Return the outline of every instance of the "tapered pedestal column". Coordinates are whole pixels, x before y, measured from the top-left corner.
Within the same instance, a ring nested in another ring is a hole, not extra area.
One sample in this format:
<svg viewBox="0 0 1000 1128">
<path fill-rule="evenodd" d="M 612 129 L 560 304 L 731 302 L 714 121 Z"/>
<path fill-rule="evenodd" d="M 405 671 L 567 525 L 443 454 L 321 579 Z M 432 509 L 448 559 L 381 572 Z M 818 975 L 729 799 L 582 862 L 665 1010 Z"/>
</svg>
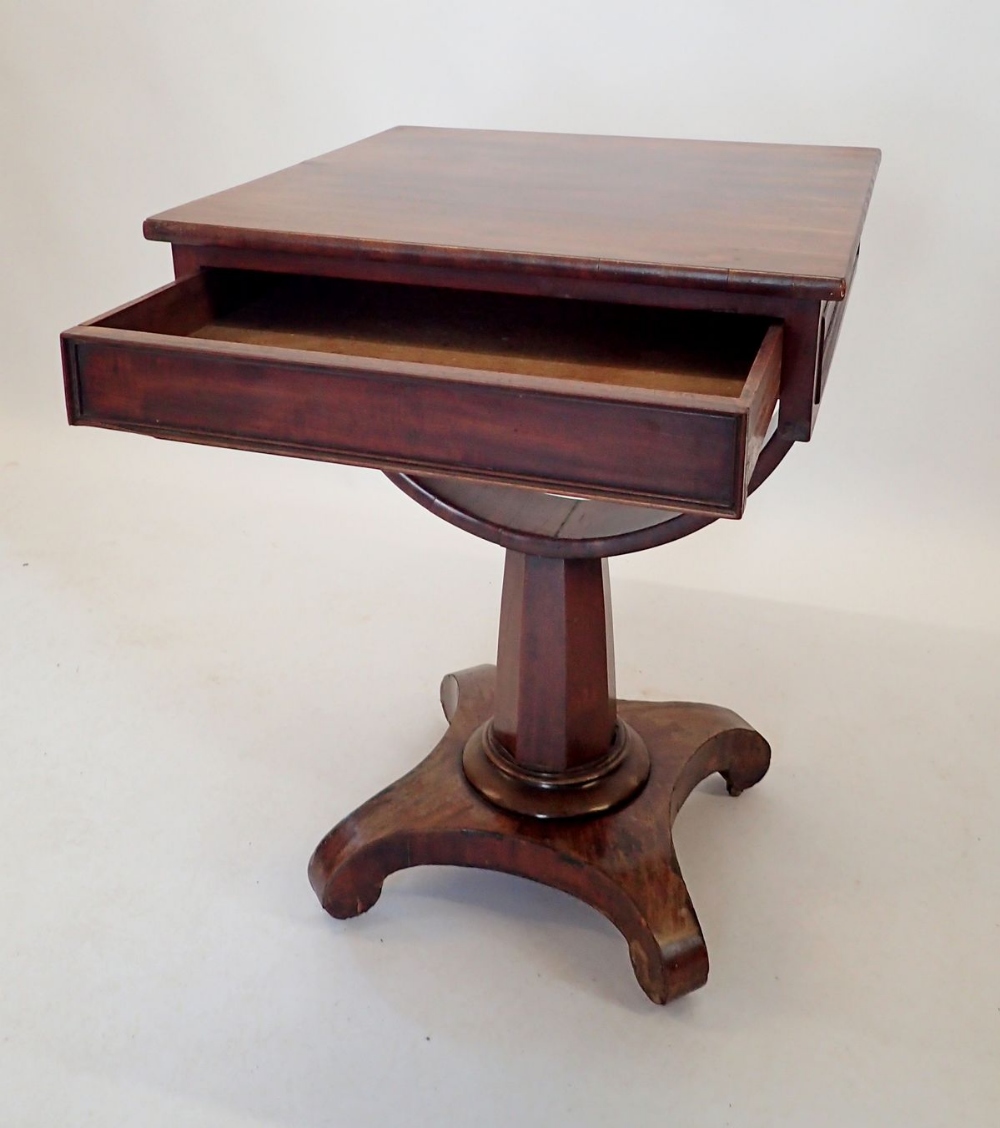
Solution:
<svg viewBox="0 0 1000 1128">
<path fill-rule="evenodd" d="M 506 555 L 498 643 L 495 736 L 522 767 L 539 772 L 555 773 L 578 768 L 605 755 L 613 742 L 616 719 L 614 662 L 607 561 L 599 559 L 570 559 L 534 556 L 508 551 Z"/>
<path fill-rule="evenodd" d="M 649 753 L 635 730 L 617 716 L 607 561 L 598 558 L 570 559 L 526 555 L 508 550 L 506 558 L 499 633 L 495 714 L 475 730 L 464 750 L 463 765 L 468 780 L 486 799 L 511 812 L 545 818 L 558 818 L 598 813 L 624 802 L 644 785 L 649 773 Z"/>
</svg>

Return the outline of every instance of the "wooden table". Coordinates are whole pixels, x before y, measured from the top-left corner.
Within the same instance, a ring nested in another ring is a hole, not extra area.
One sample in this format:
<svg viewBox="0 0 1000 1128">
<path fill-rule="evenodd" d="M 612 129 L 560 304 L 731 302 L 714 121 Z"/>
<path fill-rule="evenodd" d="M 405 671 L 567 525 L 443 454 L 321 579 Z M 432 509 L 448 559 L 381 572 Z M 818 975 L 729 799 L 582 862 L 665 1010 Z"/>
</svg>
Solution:
<svg viewBox="0 0 1000 1128">
<path fill-rule="evenodd" d="M 497 663 L 444 677 L 441 700 L 450 726 L 427 760 L 338 824 L 317 846 L 308 874 L 325 909 L 338 918 L 357 915 L 375 904 L 387 874 L 417 864 L 454 864 L 501 869 L 566 890 L 602 911 L 625 935 L 637 978 L 651 1000 L 663 1003 L 706 982 L 706 947 L 674 854 L 670 828 L 696 782 L 719 771 L 735 795 L 764 776 L 771 755 L 766 741 L 737 715 L 712 705 L 624 701 L 616 699 L 606 558 L 680 538 L 721 517 L 740 518 L 750 494 L 796 442 L 810 439 L 848 295 L 879 155 L 875 150 L 415 128 L 400 128 L 147 220 L 145 234 L 173 244 L 174 283 L 62 335 L 69 421 L 190 441 L 379 467 L 406 493 L 444 519 L 506 548 Z"/>
</svg>

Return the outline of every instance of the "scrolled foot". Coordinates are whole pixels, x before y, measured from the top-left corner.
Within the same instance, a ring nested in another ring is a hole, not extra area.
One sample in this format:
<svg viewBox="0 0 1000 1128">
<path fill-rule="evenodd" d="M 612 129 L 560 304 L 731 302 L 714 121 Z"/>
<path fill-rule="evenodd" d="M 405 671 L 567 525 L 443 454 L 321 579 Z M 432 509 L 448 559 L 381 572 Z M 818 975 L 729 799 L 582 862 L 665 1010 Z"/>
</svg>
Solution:
<svg viewBox="0 0 1000 1128">
<path fill-rule="evenodd" d="M 349 919 L 366 913 L 379 900 L 383 885 L 382 880 L 367 884 L 345 867 L 326 874 L 321 866 L 310 864 L 310 882 L 325 911 L 337 919 Z"/>
<path fill-rule="evenodd" d="M 483 665 L 445 676 L 441 686 L 441 702 L 450 725 L 440 743 L 422 763 L 354 811 L 323 838 L 310 859 L 308 870 L 309 881 L 325 910 L 340 920 L 365 913 L 379 899 L 385 877 L 399 870 L 435 860 L 426 854 L 431 844 L 440 848 L 442 836 L 447 837 L 456 817 L 472 806 L 471 791 L 465 783 L 457 757 L 465 738 L 492 710 L 495 667 Z"/>
<path fill-rule="evenodd" d="M 707 982 L 709 967 L 707 948 L 699 930 L 698 934 L 664 945 L 651 958 L 646 946 L 637 940 L 629 943 L 629 952 L 636 979 L 649 999 L 659 1005 L 664 1005 L 703 986 Z"/>
<path fill-rule="evenodd" d="M 481 708 L 488 701 L 488 712 L 492 710 L 492 706 L 496 669 L 494 665 L 484 664 L 445 675 L 440 685 L 440 702 L 446 719 L 451 725 L 460 707 L 472 709 Z"/>
<path fill-rule="evenodd" d="M 767 772 L 770 764 L 771 752 L 769 744 L 759 733 L 749 728 L 738 728 L 730 731 L 726 736 L 733 746 L 725 752 L 730 767 L 720 770 L 729 794 L 735 797 L 757 784 Z"/>
</svg>

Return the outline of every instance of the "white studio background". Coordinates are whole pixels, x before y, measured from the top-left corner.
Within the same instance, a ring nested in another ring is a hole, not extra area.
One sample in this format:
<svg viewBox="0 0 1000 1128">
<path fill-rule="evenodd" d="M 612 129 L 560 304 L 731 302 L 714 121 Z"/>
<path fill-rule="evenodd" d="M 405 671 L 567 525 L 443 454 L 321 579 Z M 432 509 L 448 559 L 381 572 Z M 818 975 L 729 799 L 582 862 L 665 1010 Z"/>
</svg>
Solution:
<svg viewBox="0 0 1000 1128">
<path fill-rule="evenodd" d="M 1000 389 L 995 334 L 1000 248 L 1000 5 L 967 1 L 474 0 L 0 0 L 0 1042 L 0 1124 L 259 1125 L 518 1123 L 774 1125 L 993 1125 L 1000 1102 L 1000 908 L 996 770 L 1000 544 Z M 782 768 L 729 812 L 696 793 L 679 850 L 714 958 L 709 988 L 663 1012 L 638 999 L 619 938 L 563 899 L 496 875 L 406 876 L 366 918 L 338 931 L 320 913 L 301 875 L 310 849 L 333 821 L 407 768 L 441 732 L 434 699 L 440 674 L 492 656 L 501 554 L 429 517 L 374 472 L 65 427 L 58 332 L 170 280 L 170 249 L 141 239 L 145 216 L 401 124 L 876 146 L 883 151 L 856 281 L 813 443 L 797 447 L 736 522 L 720 522 L 689 540 L 614 562 L 620 687 L 629 694 L 715 699 L 750 716 L 780 751 Z"/>
</svg>

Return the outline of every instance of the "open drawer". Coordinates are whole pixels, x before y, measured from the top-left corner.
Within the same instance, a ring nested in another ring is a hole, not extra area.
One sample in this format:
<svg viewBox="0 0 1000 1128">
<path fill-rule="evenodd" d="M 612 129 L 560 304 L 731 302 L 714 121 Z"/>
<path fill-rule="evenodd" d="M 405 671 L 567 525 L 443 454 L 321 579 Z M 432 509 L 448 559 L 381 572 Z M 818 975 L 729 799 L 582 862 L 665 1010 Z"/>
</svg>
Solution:
<svg viewBox="0 0 1000 1128">
<path fill-rule="evenodd" d="M 219 269 L 201 271 L 62 335 L 70 422 L 141 432 L 156 436 L 408 471 L 441 473 L 733 517 L 743 513 L 749 479 L 778 399 L 782 327 L 760 317 L 329 278 Z"/>
</svg>

